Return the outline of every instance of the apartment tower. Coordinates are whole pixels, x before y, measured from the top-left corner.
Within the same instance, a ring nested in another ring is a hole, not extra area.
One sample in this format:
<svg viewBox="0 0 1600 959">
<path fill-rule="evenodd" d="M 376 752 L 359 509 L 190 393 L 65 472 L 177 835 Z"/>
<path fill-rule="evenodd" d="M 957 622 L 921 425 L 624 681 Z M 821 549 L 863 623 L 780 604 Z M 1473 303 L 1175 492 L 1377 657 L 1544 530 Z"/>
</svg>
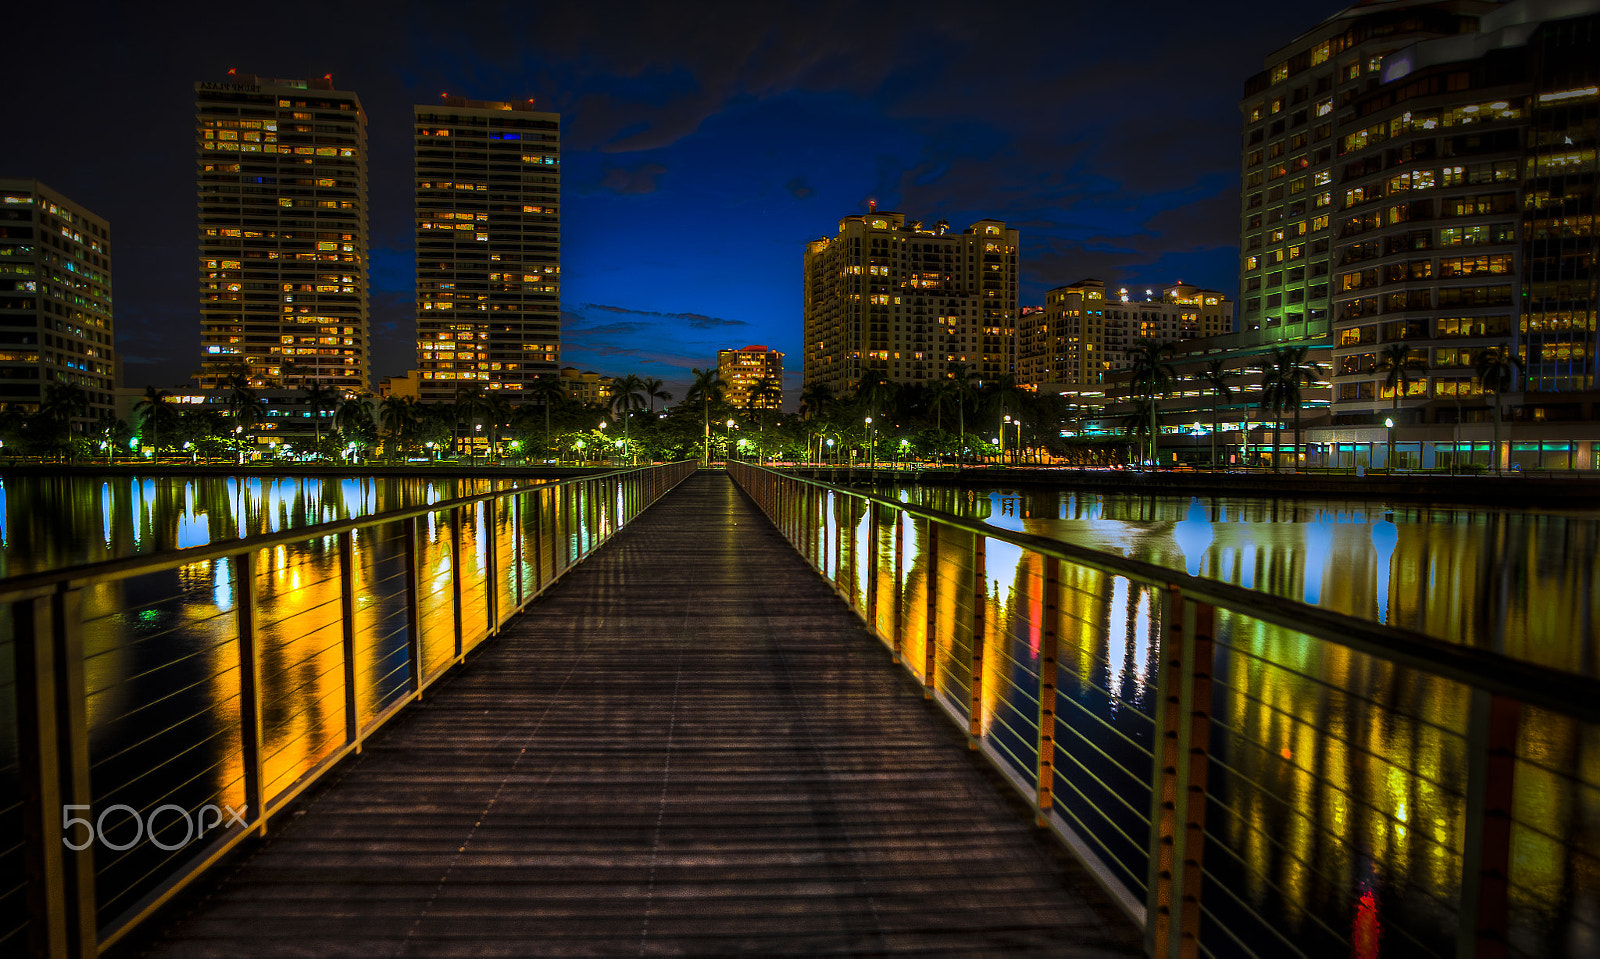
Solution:
<svg viewBox="0 0 1600 959">
<path fill-rule="evenodd" d="M 719 378 L 724 385 L 725 398 L 729 404 L 739 409 L 782 409 L 783 361 L 785 354 L 762 345 L 751 345 L 735 350 L 723 350 L 718 353 Z M 775 385 L 778 391 L 775 395 L 757 395 L 756 387 L 765 381 Z"/>
<path fill-rule="evenodd" d="M 806 248 L 803 377 L 805 389 L 822 384 L 838 395 L 855 389 L 868 369 L 895 383 L 923 383 L 944 377 L 951 362 L 963 363 L 985 380 L 1016 373 L 1019 232 L 999 220 L 981 219 L 961 233 L 952 233 L 943 219 L 929 229 L 901 214 L 874 211 L 841 219 L 837 236 L 811 241 Z"/>
<path fill-rule="evenodd" d="M 1109 289 L 1103 281 L 1091 278 L 1047 291 L 1045 309 L 1028 313 L 1019 322 L 1018 382 L 1042 391 L 1073 392 L 1102 385 L 1107 374 L 1131 364 L 1130 350 L 1140 338 L 1175 343 L 1232 332 L 1234 304 L 1222 293 L 1182 283 L 1159 288 L 1116 286 Z"/>
<path fill-rule="evenodd" d="M 532 100 L 522 103 L 480 101 L 448 96 L 414 108 L 417 323 L 422 400 L 452 400 L 461 387 L 477 386 L 517 403 L 537 378 L 560 375 L 560 115 L 534 110 Z"/>
<path fill-rule="evenodd" d="M 1495 3 L 1448 0 L 1357 4 L 1314 28 L 1268 59 L 1267 69 L 1246 84 L 1241 241 L 1245 325 L 1291 329 L 1327 322 L 1333 343 L 1332 423 L 1319 435 L 1336 463 L 1349 451 L 1357 464 L 1379 446 L 1394 446 L 1408 465 L 1587 466 L 1593 462 L 1595 420 L 1597 245 L 1595 198 L 1600 122 L 1600 1 Z M 1502 348 L 1522 364 L 1496 391 L 1529 449 L 1503 446 L 1490 453 L 1492 398 L 1477 368 L 1486 350 Z"/>
<path fill-rule="evenodd" d="M 199 380 L 203 388 L 218 388 L 236 370 L 248 370 L 248 382 L 256 388 L 320 385 L 348 391 L 367 390 L 370 371 L 366 117 L 356 94 L 334 89 L 331 76 L 301 81 L 230 74 L 225 81 L 195 84 L 202 358 Z"/>
<path fill-rule="evenodd" d="M 82 388 L 90 403 L 83 423 L 112 412 L 117 377 L 113 327 L 109 230 L 107 222 L 38 181 L 24 178 L 0 178 L 0 404 L 36 411 L 53 383 Z"/>
</svg>

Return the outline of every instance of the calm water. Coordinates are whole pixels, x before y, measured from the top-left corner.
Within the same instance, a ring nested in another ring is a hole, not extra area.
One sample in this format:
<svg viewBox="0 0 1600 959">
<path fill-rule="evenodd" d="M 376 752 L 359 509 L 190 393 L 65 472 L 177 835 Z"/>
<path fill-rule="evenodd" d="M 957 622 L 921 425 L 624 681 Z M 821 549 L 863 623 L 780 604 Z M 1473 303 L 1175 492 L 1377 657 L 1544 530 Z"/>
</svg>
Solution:
<svg viewBox="0 0 1600 959">
<path fill-rule="evenodd" d="M 301 527 L 486 491 L 506 485 L 505 481 L 470 478 L 278 477 L 28 477 L 0 478 L 0 577 Z"/>
<path fill-rule="evenodd" d="M 182 844 L 185 821 L 170 810 L 162 818 L 164 851 L 137 837 L 132 810 L 146 818 L 169 803 L 192 814 L 207 804 L 242 806 L 245 801 L 240 731 L 239 577 L 232 561 L 201 561 L 168 570 L 90 585 L 82 594 L 91 784 L 104 844 L 94 847 L 102 921 L 117 917 L 201 847 Z M 8 479 L 0 490 L 0 569 L 8 575 L 302 527 L 489 490 L 487 479 L 233 478 L 171 479 Z M 265 745 L 263 777 L 269 797 L 287 789 L 345 741 L 340 558 L 337 538 L 324 536 L 254 553 L 255 618 Z M 529 588 L 581 544 L 544 539 L 542 553 L 515 564 L 511 550 L 513 512 L 479 503 L 457 513 L 431 513 L 417 521 L 419 590 L 424 597 L 419 631 L 425 675 L 453 658 L 457 617 L 468 649 L 487 633 L 488 593 L 512 604 L 518 574 Z M 403 526 L 395 521 L 355 532 L 352 545 L 356 645 L 354 693 L 358 723 L 366 725 L 409 689 Z M 0 835 L 19 835 L 11 615 L 0 612 Z M 21 887 L 0 889 L 0 940 L 21 912 Z M 577 516 L 577 506 L 546 489 L 536 495 L 547 518 L 558 506 Z M 0 845 L 0 876 L 20 865 L 21 846 Z M 453 573 L 459 567 L 462 584 L 459 612 L 453 597 Z M 532 510 L 522 515 L 526 535 L 536 520 Z"/>
<path fill-rule="evenodd" d="M 1460 686 L 1226 613 L 1218 620 L 1207 826 L 1207 908 L 1264 953 L 1342 956 L 1450 954 L 1455 933 L 1464 835 L 1469 692 Z M 1595 674 L 1600 514 L 1431 509 L 1368 503 L 1132 497 L 1066 492 L 906 489 L 903 498 L 1014 528 L 1133 557 L 1585 673 Z M 95 808 L 242 802 L 237 621 L 240 587 L 231 564 L 205 562 L 89 589 L 84 600 Z M 0 488 L 0 573 L 16 573 L 314 524 L 488 489 L 487 481 L 255 478 L 7 481 Z M 1148 863 L 1138 841 L 1148 809 L 1156 647 L 1164 613 L 1157 589 L 1091 571 L 1067 570 L 1057 601 L 1065 614 L 1059 715 L 1089 734 L 1063 737 L 1057 809 L 1083 823 L 1091 845 L 1133 889 L 1143 883 Z M 1512 875 L 1514 955 L 1600 955 L 1600 740 L 1592 728 L 1527 710 L 1517 751 Z M 338 555 L 335 541 L 314 539 L 256 557 L 269 787 L 284 789 L 344 741 Z M 988 541 L 984 735 L 1026 774 L 1033 761 L 1043 580 L 1039 559 L 994 540 Z M 475 636 L 485 627 L 487 590 L 510 591 L 512 514 L 475 508 L 451 523 L 441 513 L 419 523 L 421 592 L 438 600 L 420 623 L 424 662 L 433 669 L 453 656 L 452 566 L 461 568 L 463 631 Z M 356 535 L 357 708 L 364 723 L 406 691 L 404 565 L 398 523 Z M 941 697 L 961 706 L 972 637 L 953 596 L 974 595 L 960 544 L 943 543 L 935 560 L 913 524 L 907 524 L 903 603 L 921 611 L 930 575 L 942 582 L 937 677 Z M 104 919 L 133 903 L 183 851 L 156 862 L 147 846 L 97 857 Z M 546 540 L 521 575 L 549 576 L 575 543 Z M 835 503 L 825 520 L 869 549 L 865 517 Z M 860 588 L 895 595 L 890 573 L 860 570 Z M 909 614 L 908 661 L 920 663 L 921 618 Z M 583 511 L 542 492 L 540 514 Z M 0 617 L 0 659 L 9 667 L 10 616 Z M 0 674 L 0 708 L 11 718 L 14 692 Z M 16 832 L 1 801 L 0 835 Z M 15 896 L 0 893 L 0 912 L 15 911 Z M 0 765 L 16 769 L 11 737 Z"/>
<path fill-rule="evenodd" d="M 1263 955 L 1396 956 L 1455 954 L 1465 837 L 1470 689 L 1221 610 L 1215 626 L 1202 940 L 1218 955 L 1235 954 L 1241 942 Z M 1570 670 L 1595 673 L 1600 515 L 1235 498 L 1152 498 L 1054 491 L 910 488 L 893 492 L 908 501 L 1222 580 Z M 1062 611 L 1056 809 L 1140 901 L 1144 898 L 1157 647 L 1165 613 L 1160 588 L 1064 564 L 1057 602 Z M 1594 727 L 1524 708 L 1513 775 L 1510 921 L 1514 956 L 1600 955 L 1600 737 Z M 985 742 L 1026 779 L 1036 761 L 1038 662 L 1045 594 L 1041 559 L 989 538 L 985 571 L 987 602 L 981 727 Z M 925 650 L 922 622 L 929 578 L 940 582 L 934 683 L 942 700 L 964 716 L 970 688 L 972 570 L 966 541 L 941 541 L 936 558 L 914 523 L 903 523 L 906 660 L 919 673 Z M 830 498 L 818 520 L 824 530 L 840 529 L 862 554 L 892 555 L 892 524 L 871 544 L 866 513 Z M 860 570 L 856 589 L 879 591 L 879 628 L 887 630 L 896 585 L 883 565 L 875 577 Z M 828 561 L 836 576 L 851 576 L 835 557 Z"/>
</svg>

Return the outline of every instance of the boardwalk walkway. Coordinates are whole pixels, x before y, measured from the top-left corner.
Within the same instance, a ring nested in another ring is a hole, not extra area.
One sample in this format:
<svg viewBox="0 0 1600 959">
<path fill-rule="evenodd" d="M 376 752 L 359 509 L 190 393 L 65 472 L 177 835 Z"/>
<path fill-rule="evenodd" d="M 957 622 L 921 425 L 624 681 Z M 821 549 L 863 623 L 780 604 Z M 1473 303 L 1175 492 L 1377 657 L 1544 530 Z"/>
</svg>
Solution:
<svg viewBox="0 0 1600 959">
<path fill-rule="evenodd" d="M 264 844 L 157 920 L 164 928 L 136 947 L 155 956 L 261 956 L 854 954 L 1137 955 L 1141 945 L 1133 929 L 1007 795 L 879 645 L 723 475 L 701 472 L 664 499 L 530 609 L 528 614 L 336 770 Z"/>
</svg>

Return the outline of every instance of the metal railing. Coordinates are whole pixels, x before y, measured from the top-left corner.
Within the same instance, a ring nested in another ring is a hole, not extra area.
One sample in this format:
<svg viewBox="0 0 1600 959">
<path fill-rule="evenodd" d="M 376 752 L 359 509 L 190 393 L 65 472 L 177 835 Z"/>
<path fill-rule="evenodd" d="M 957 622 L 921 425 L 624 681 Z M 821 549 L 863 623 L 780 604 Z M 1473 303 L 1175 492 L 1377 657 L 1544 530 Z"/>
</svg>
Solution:
<svg viewBox="0 0 1600 959">
<path fill-rule="evenodd" d="M 730 474 L 812 566 L 827 579 L 950 716 L 1145 932 L 1148 953 L 1161 956 L 1306 955 L 1594 955 L 1600 944 L 1600 682 L 1225 583 L 752 465 L 731 462 Z"/>
<path fill-rule="evenodd" d="M 264 835 L 275 815 L 374 732 L 569 570 L 696 468 L 688 461 L 482 493 L 350 520 L 0 580 L 0 720 L 8 727 L 0 764 L 0 953 L 88 957 L 112 945 L 250 834 Z"/>
</svg>

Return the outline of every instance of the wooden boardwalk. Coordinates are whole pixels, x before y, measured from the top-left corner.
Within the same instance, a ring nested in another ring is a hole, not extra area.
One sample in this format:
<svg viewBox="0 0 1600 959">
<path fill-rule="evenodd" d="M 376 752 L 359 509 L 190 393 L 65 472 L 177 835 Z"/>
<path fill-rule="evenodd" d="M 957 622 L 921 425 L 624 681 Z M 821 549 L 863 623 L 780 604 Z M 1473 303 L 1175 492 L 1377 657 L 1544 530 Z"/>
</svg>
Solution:
<svg viewBox="0 0 1600 959">
<path fill-rule="evenodd" d="M 1009 795 L 859 622 L 723 475 L 701 472 L 687 481 L 558 585 L 523 617 L 333 772 L 264 843 L 180 900 L 134 950 L 160 956 L 659 955 L 982 954 L 1139 955 L 1140 936 Z"/>
</svg>

